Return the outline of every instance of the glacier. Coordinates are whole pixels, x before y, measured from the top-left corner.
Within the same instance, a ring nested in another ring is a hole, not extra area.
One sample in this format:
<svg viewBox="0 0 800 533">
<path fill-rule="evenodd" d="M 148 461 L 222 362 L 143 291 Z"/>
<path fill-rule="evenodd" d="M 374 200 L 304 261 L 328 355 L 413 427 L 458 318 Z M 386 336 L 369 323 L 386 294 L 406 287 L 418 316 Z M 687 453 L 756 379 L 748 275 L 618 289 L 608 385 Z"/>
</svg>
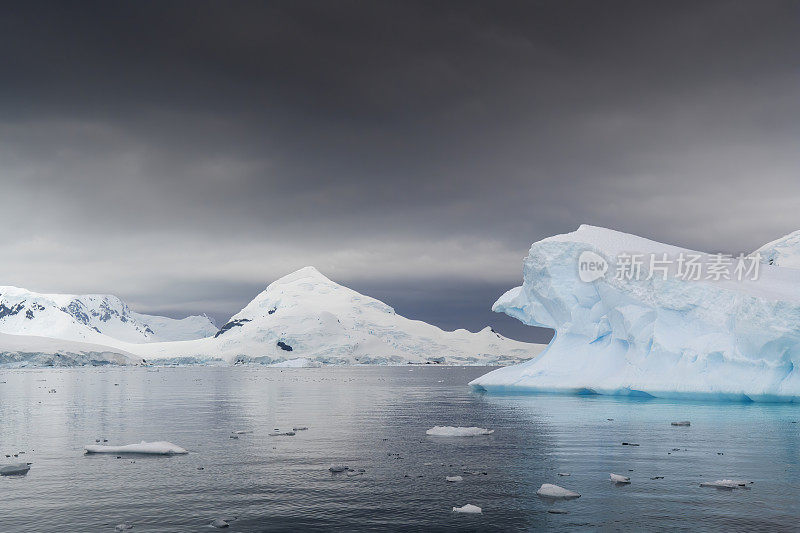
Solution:
<svg viewBox="0 0 800 533">
<path fill-rule="evenodd" d="M 740 279 L 684 279 L 672 268 L 662 276 L 616 277 L 623 254 L 699 254 L 707 264 L 713 256 L 608 229 L 583 224 L 577 231 L 548 238 L 533 244 L 523 266 L 523 285 L 504 293 L 493 306 L 493 311 L 505 313 L 529 325 L 554 329 L 556 334 L 544 351 L 530 361 L 492 371 L 470 382 L 471 387 L 492 392 L 550 392 L 712 400 L 800 402 L 800 270 L 795 258 L 800 257 L 800 231 L 760 248 L 757 255 L 748 256 L 762 261 L 757 276 Z M 578 269 L 579 259 L 586 252 L 605 261 L 607 270 L 591 281 L 583 281 Z"/>
</svg>

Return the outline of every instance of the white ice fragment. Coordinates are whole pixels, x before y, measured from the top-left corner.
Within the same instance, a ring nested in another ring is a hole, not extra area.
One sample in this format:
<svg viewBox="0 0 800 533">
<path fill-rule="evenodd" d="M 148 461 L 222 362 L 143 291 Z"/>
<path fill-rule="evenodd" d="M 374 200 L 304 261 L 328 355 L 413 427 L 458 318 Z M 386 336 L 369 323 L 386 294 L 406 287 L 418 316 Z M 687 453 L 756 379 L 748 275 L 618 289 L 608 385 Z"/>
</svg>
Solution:
<svg viewBox="0 0 800 533">
<path fill-rule="evenodd" d="M 143 441 L 138 444 L 132 444 L 120 446 L 94 445 L 89 445 L 85 446 L 85 454 L 104 453 L 118 454 L 122 453 L 141 454 L 164 455 L 170 455 L 187 454 L 188 451 L 172 443 L 164 441 L 150 442 Z"/>
<path fill-rule="evenodd" d="M 736 480 L 724 479 L 722 480 L 718 480 L 711 482 L 704 482 L 699 485 L 702 487 L 708 487 L 731 490 L 739 488 L 746 488 L 748 484 L 751 484 L 752 482 L 741 480 Z"/>
<path fill-rule="evenodd" d="M 479 507 L 471 504 L 467 504 L 461 507 L 452 507 L 453 512 L 459 513 L 478 514 L 482 513 L 482 509 Z"/>
<path fill-rule="evenodd" d="M 447 476 L 446 479 L 447 482 L 461 482 L 463 481 L 463 477 L 458 475 L 454 476 Z"/>
<path fill-rule="evenodd" d="M 492 434 L 494 430 L 476 427 L 464 427 L 442 426 L 436 426 L 427 430 L 425 434 L 432 436 L 461 437 L 468 437 Z"/>
<path fill-rule="evenodd" d="M 630 483 L 630 479 L 629 477 L 617 474 L 611 473 L 610 476 L 610 480 L 614 482 L 615 483 L 625 484 Z"/>
<path fill-rule="evenodd" d="M 579 493 L 575 492 L 553 484 L 542 484 L 541 487 L 537 491 L 537 495 L 547 498 L 558 499 L 572 499 L 580 497 Z"/>
<path fill-rule="evenodd" d="M 0 475 L 6 476 L 13 475 L 22 475 L 26 474 L 30 469 L 30 463 L 19 463 L 0 467 Z"/>
</svg>

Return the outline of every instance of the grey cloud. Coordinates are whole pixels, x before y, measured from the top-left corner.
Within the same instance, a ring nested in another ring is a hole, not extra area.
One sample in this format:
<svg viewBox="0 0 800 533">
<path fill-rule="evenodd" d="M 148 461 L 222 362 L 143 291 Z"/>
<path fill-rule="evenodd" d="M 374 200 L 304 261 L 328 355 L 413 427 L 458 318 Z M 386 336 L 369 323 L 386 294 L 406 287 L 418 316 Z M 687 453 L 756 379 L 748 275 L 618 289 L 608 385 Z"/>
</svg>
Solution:
<svg viewBox="0 0 800 533">
<path fill-rule="evenodd" d="M 2 281 L 45 290 L 118 292 L 146 310 L 234 313 L 262 285 L 293 269 L 312 263 L 334 278 L 402 302 L 408 311 L 449 326 L 485 320 L 487 286 L 499 289 L 519 284 L 522 257 L 532 241 L 590 222 L 702 250 L 747 251 L 798 227 L 800 108 L 800 19 L 795 2 L 463 2 L 307 1 L 275 3 L 237 2 L 19 3 L 0 18 L 0 175 L 5 223 L 0 229 L 0 242 L 6 252 Z M 423 289 L 413 302 L 404 296 L 414 286 L 454 288 L 458 294 Z"/>
</svg>

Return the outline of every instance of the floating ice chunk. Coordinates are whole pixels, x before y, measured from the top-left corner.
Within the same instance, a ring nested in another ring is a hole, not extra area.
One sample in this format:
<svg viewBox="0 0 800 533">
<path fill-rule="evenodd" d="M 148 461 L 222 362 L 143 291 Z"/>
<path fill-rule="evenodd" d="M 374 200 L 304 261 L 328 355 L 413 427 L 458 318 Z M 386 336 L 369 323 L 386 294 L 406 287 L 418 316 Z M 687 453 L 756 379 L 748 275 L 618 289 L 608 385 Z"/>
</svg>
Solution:
<svg viewBox="0 0 800 533">
<path fill-rule="evenodd" d="M 622 484 L 626 484 L 630 483 L 630 479 L 629 477 L 617 474 L 611 473 L 610 476 L 610 480 L 616 483 Z"/>
<path fill-rule="evenodd" d="M 476 427 L 463 427 L 441 426 L 436 426 L 426 431 L 426 434 L 432 436 L 461 437 L 468 437 L 492 434 L 494 430 Z"/>
<path fill-rule="evenodd" d="M 678 421 L 676 422 L 671 422 L 671 425 L 674 426 L 689 426 L 691 425 L 690 421 Z"/>
<path fill-rule="evenodd" d="M 562 487 L 552 484 L 542 484 L 540 488 L 537 491 L 537 495 L 547 498 L 558 499 L 572 499 L 580 497 L 579 493 L 571 491 Z"/>
<path fill-rule="evenodd" d="M 459 513 L 478 514 L 482 513 L 482 509 L 479 507 L 471 504 L 467 504 L 461 507 L 452 507 L 453 512 Z"/>
<path fill-rule="evenodd" d="M 335 473 L 340 473 L 345 471 L 349 469 L 350 468 L 346 465 L 338 464 L 334 464 L 329 467 L 330 472 Z"/>
<path fill-rule="evenodd" d="M 126 531 L 134 528 L 133 524 L 122 523 L 115 526 L 115 531 Z"/>
<path fill-rule="evenodd" d="M 446 479 L 447 482 L 461 482 L 463 481 L 463 477 L 458 475 L 454 476 L 447 476 Z"/>
<path fill-rule="evenodd" d="M 748 481 L 738 480 L 722 479 L 724 480 L 718 480 L 711 482 L 704 482 L 699 485 L 702 487 L 708 487 L 731 490 L 739 488 L 747 488 L 747 485 L 753 483 Z"/>
<path fill-rule="evenodd" d="M 141 454 L 166 455 L 188 454 L 188 451 L 178 446 L 166 441 L 150 442 L 143 441 L 138 444 L 131 444 L 122 446 L 90 445 L 85 446 L 85 454 L 104 453 L 118 454 L 122 453 Z"/>
<path fill-rule="evenodd" d="M 15 475 L 25 475 L 30 469 L 30 463 L 19 463 L 0 467 L 0 475 L 4 476 Z"/>
<path fill-rule="evenodd" d="M 251 432 L 247 430 L 235 430 L 237 431 L 232 431 L 232 434 L 237 435 L 247 434 Z"/>
<path fill-rule="evenodd" d="M 230 524 L 226 521 L 222 519 L 216 519 L 210 523 L 211 526 L 217 528 L 228 528 Z"/>
</svg>

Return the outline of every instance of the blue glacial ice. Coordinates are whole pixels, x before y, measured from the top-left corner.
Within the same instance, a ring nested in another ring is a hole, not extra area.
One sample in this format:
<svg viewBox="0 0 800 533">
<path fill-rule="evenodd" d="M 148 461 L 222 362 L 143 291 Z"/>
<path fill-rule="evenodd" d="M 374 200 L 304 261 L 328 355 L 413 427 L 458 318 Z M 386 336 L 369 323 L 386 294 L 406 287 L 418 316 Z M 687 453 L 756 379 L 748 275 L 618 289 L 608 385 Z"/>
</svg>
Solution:
<svg viewBox="0 0 800 533">
<path fill-rule="evenodd" d="M 786 258 L 800 254 L 800 241 L 794 234 L 764 247 L 758 269 L 739 279 L 728 270 L 731 279 L 688 278 L 678 270 L 676 257 L 699 253 L 608 229 L 584 225 L 574 232 L 534 242 L 524 263 L 524 284 L 505 293 L 493 306 L 493 311 L 505 313 L 530 325 L 552 328 L 557 333 L 546 349 L 532 360 L 491 372 L 471 382 L 471 386 L 491 392 L 518 391 L 599 394 L 712 400 L 800 402 L 800 268 Z M 590 281 L 579 273 L 579 259 L 587 253 L 606 265 L 596 271 L 597 279 Z M 634 276 L 625 273 L 623 258 L 645 253 L 644 275 Z M 670 266 L 657 272 L 647 262 L 647 256 L 671 260 Z M 708 268 L 718 257 L 703 253 L 700 262 Z M 774 251 L 776 242 L 781 253 L 763 257 Z M 758 263 L 758 255 L 745 257 Z M 798 250 L 789 250 L 796 243 Z"/>
</svg>

